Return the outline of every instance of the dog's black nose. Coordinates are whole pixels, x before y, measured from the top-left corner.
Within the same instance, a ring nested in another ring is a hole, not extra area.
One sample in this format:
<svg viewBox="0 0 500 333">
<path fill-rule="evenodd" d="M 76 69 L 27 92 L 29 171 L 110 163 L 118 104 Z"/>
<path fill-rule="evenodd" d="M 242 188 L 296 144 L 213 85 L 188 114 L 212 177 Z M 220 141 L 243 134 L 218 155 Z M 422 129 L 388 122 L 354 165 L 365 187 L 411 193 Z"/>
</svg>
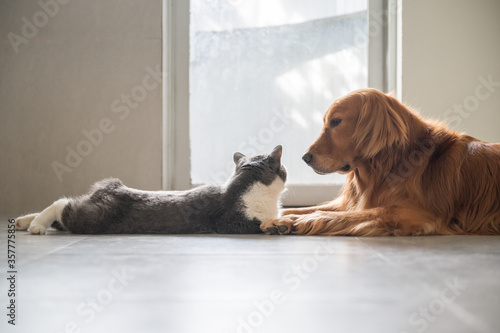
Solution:
<svg viewBox="0 0 500 333">
<path fill-rule="evenodd" d="M 305 153 L 302 158 L 305 163 L 309 165 L 312 161 L 313 159 L 313 155 L 310 153 Z"/>
</svg>

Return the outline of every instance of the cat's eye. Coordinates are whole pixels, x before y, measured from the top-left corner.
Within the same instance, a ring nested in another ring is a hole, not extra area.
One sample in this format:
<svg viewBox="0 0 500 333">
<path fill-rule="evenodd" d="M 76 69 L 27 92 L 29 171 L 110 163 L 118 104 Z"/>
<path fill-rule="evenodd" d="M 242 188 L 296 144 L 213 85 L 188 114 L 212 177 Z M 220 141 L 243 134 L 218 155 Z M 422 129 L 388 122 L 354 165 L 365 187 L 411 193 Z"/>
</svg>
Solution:
<svg viewBox="0 0 500 333">
<path fill-rule="evenodd" d="M 332 118 L 334 119 L 330 120 L 330 127 L 336 127 L 341 123 L 342 119 L 336 118 Z"/>
</svg>

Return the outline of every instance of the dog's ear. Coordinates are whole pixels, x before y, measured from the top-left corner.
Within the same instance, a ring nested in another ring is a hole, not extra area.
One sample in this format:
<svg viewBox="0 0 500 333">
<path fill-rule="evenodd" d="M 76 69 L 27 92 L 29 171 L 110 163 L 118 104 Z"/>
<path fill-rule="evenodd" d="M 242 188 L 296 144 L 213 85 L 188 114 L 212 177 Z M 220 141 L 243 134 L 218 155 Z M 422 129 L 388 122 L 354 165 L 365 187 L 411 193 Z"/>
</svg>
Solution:
<svg viewBox="0 0 500 333">
<path fill-rule="evenodd" d="M 390 91 L 386 94 L 386 95 L 390 97 L 397 98 L 397 94 L 395 89 L 394 89 Z"/>
<path fill-rule="evenodd" d="M 273 150 L 270 155 L 273 159 L 273 160 L 279 164 L 281 163 L 282 151 L 282 147 L 281 145 L 277 145 Z"/>
<path fill-rule="evenodd" d="M 236 165 L 238 165 L 239 161 L 243 158 L 245 157 L 245 155 L 239 152 L 235 152 L 233 155 L 233 160 Z"/>
<path fill-rule="evenodd" d="M 361 96 L 362 100 L 362 104 L 354 135 L 355 144 L 357 153 L 362 157 L 367 158 L 371 158 L 378 154 L 381 150 L 402 148 L 407 144 L 408 138 L 408 126 L 406 120 L 409 111 L 400 103 L 394 98 L 377 91 Z"/>
</svg>

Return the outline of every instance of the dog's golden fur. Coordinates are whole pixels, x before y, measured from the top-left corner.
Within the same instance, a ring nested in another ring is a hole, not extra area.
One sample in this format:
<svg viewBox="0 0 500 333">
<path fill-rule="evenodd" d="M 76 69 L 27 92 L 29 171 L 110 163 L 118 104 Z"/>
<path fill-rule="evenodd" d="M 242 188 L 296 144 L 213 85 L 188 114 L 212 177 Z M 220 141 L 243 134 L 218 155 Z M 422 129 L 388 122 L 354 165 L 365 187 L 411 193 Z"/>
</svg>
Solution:
<svg viewBox="0 0 500 333">
<path fill-rule="evenodd" d="M 304 160 L 318 173 L 349 172 L 340 197 L 333 201 L 314 207 L 284 210 L 282 218 L 263 223 L 261 227 L 265 232 L 284 234 L 375 236 L 402 235 L 432 235 L 473 234 L 477 235 L 500 234 L 500 144 L 490 144 L 451 130 L 441 123 L 422 119 L 417 113 L 390 96 L 373 89 L 361 89 L 338 99 L 329 107 L 324 118 L 324 126 L 320 135 L 304 156 Z"/>
</svg>

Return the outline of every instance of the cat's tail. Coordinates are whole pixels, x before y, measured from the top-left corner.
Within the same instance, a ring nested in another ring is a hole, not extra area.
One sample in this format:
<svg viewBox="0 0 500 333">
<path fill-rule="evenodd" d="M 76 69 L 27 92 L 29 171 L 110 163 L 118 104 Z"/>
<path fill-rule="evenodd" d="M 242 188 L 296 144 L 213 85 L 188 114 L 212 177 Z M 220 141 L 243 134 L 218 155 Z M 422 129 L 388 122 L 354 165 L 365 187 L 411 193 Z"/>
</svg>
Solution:
<svg viewBox="0 0 500 333">
<path fill-rule="evenodd" d="M 52 225 L 57 228 L 61 230 L 65 230 L 62 224 L 60 223 L 62 218 L 62 213 L 65 207 L 70 201 L 72 199 L 65 198 L 61 198 L 45 209 L 39 213 L 31 214 L 17 218 L 15 224 L 17 230 L 28 230 L 32 234 L 45 234 L 47 229 Z"/>
</svg>

